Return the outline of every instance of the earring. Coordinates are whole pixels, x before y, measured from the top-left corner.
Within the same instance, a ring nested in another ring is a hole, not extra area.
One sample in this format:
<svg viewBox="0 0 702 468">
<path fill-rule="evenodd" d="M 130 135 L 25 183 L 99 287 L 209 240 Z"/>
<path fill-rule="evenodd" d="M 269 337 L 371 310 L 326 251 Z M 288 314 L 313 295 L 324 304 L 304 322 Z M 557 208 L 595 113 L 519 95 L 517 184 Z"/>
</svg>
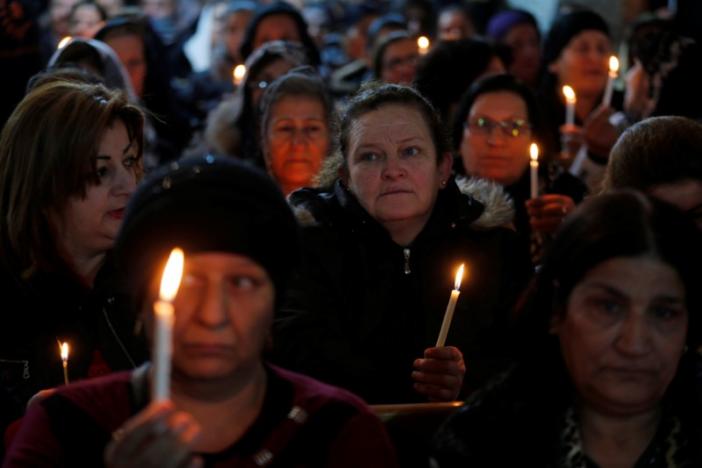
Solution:
<svg viewBox="0 0 702 468">
<path fill-rule="evenodd" d="M 447 182 L 446 180 L 442 180 L 440 183 L 441 187 L 445 187 Z"/>
</svg>

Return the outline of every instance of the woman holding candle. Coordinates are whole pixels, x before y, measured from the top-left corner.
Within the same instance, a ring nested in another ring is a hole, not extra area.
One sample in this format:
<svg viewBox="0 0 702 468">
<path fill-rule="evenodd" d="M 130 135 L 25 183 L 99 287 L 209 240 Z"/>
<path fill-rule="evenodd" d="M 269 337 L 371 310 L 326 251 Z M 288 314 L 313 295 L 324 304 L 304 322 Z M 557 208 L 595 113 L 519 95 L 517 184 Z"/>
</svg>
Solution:
<svg viewBox="0 0 702 468">
<path fill-rule="evenodd" d="M 453 149 L 461 158 L 457 160 L 456 172 L 464 176 L 458 179 L 459 185 L 469 185 L 480 179 L 493 181 L 503 186 L 516 205 L 514 223 L 524 248 L 528 250 L 532 240 L 532 234 L 549 235 L 555 231 L 563 219 L 584 196 L 586 189 L 580 180 L 561 169 L 543 149 L 539 116 L 534 96 L 528 88 L 509 75 L 496 75 L 482 80 L 473 85 L 460 104 L 456 116 L 453 133 Z M 530 167 L 530 148 L 532 144 L 537 144 L 536 173 Z M 532 180 L 536 187 L 536 197 L 531 194 Z"/>
<path fill-rule="evenodd" d="M 521 357 L 513 368 L 468 400 L 465 407 L 447 421 L 435 439 L 435 458 L 439 467 L 488 466 L 602 466 L 640 467 L 698 466 L 702 465 L 701 399 L 698 349 L 701 343 L 699 284 L 702 236 L 690 220 L 673 208 L 651 200 L 636 192 L 620 192 L 590 199 L 565 222 L 553 242 L 519 312 L 521 325 L 516 343 Z"/>
<path fill-rule="evenodd" d="M 162 401 L 150 389 L 158 375 L 147 365 L 129 373 L 122 373 L 66 387 L 32 408 L 9 453 L 5 466 L 28 466 L 41 460 L 45 466 L 173 467 L 192 466 L 284 466 L 337 467 L 346 466 L 395 467 L 393 454 L 381 423 L 358 398 L 345 391 L 264 363 L 262 355 L 274 314 L 300 250 L 295 218 L 278 188 L 266 175 L 235 161 L 208 156 L 182 160 L 176 168 L 164 168 L 148 176 L 130 203 L 116 249 L 124 286 L 143 315 L 148 336 L 155 334 L 154 307 L 172 310 L 172 371 L 157 377 L 171 396 Z M 160 286 L 164 262 L 175 245 L 183 249 L 185 259 L 180 284 L 173 302 Z M 153 360 L 160 360 L 164 345 L 156 346 Z"/>
<path fill-rule="evenodd" d="M 513 215 L 500 192 L 488 194 L 486 205 L 460 192 L 451 177 L 451 159 L 438 118 L 426 100 L 409 87 L 387 84 L 367 86 L 351 100 L 340 127 L 340 158 L 330 161 L 331 183 L 320 189 L 302 189 L 289 197 L 303 225 L 304 241 L 303 263 L 277 320 L 273 342 L 276 362 L 354 391 L 372 403 L 396 403 L 454 399 L 483 380 L 504 358 L 500 335 L 509 306 L 529 273 L 528 257 L 518 250 L 514 233 L 501 225 Z M 456 271 L 460 264 L 465 263 L 467 273 L 444 348 L 435 346 Z"/>
<path fill-rule="evenodd" d="M 609 61 L 612 54 L 612 46 L 607 24 L 598 14 L 587 10 L 579 10 L 559 16 L 554 22 L 544 41 L 544 61 L 545 71 L 538 101 L 544 103 L 546 131 L 550 132 L 545 135 L 546 150 L 550 154 L 559 153 L 563 141 L 562 163 L 567 167 L 572 163 L 581 147 L 586 149 L 584 164 L 574 173 L 584 180 L 593 191 L 597 190 L 610 149 L 619 133 L 609 120 L 614 111 L 620 104 L 621 96 L 617 94 L 611 106 L 603 105 L 603 98 L 609 77 Z M 574 92 L 574 122 L 570 126 L 565 119 L 568 107 L 563 91 L 563 86 L 569 86 Z"/>
<path fill-rule="evenodd" d="M 266 90 L 261 101 L 261 138 L 264 159 L 269 173 L 278 184 L 286 195 L 299 188 L 311 186 L 332 146 L 332 130 L 335 118 L 333 101 L 321 79 L 311 70 L 300 69 L 282 76 L 272 83 Z"/>
<path fill-rule="evenodd" d="M 134 320 L 124 309 L 112 281 L 112 263 L 109 256 L 128 201 L 141 175 L 143 115 L 139 109 L 128 103 L 124 95 L 96 85 L 57 81 L 43 84 L 32 90 L 17 107 L 0 136 L 0 266 L 3 312 L 0 327 L 0 367 L 3 381 L 0 387 L 0 421 L 4 424 L 22 415 L 28 399 L 38 391 L 63 384 L 64 378 L 57 340 L 70 343 L 70 379 L 75 380 L 133 367 L 144 357 L 133 336 Z"/>
</svg>

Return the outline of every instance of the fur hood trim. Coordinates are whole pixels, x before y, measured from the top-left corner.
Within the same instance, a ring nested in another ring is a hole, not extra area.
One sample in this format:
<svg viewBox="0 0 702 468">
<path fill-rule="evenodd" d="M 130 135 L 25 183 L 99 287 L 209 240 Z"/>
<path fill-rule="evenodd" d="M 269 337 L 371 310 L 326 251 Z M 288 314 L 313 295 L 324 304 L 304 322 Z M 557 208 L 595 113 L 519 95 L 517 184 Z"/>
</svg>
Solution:
<svg viewBox="0 0 702 468">
<path fill-rule="evenodd" d="M 472 227 L 479 229 L 489 229 L 499 227 L 506 227 L 514 229 L 513 223 L 515 212 L 512 200 L 501 185 L 489 180 L 477 178 L 467 178 L 459 175 L 455 180 L 460 192 L 475 199 L 485 206 L 484 212 L 472 223 Z"/>
</svg>

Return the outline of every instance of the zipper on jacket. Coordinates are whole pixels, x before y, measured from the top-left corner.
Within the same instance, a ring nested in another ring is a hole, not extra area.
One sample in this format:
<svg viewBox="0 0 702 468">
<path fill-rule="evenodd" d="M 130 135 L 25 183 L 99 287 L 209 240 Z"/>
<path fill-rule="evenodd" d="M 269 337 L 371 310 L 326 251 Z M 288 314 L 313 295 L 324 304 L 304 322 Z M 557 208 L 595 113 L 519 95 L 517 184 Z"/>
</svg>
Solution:
<svg viewBox="0 0 702 468">
<path fill-rule="evenodd" d="M 107 311 L 106 307 L 102 307 L 104 317 L 107 324 L 117 343 L 121 349 L 127 359 L 134 369 L 137 367 L 131 356 L 122 341 L 112 324 Z"/>
<path fill-rule="evenodd" d="M 410 253 L 411 253 L 409 248 L 405 248 L 403 249 L 404 261 L 404 274 L 407 275 L 411 274 L 410 263 Z"/>
<path fill-rule="evenodd" d="M 0 359 L 0 363 L 15 364 L 22 364 L 23 366 L 23 371 L 22 378 L 27 381 L 30 377 L 29 365 L 29 361 L 27 360 L 16 360 Z"/>
</svg>

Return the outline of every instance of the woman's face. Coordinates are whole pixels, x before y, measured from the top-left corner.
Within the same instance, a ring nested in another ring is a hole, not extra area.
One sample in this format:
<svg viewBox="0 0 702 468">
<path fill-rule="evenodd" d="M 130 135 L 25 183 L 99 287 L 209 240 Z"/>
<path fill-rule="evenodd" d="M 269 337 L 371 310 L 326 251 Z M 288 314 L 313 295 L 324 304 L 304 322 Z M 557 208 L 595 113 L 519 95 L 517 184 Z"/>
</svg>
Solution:
<svg viewBox="0 0 702 468">
<path fill-rule="evenodd" d="M 416 75 L 416 66 L 419 55 L 417 43 L 413 40 L 409 38 L 396 41 L 387 46 L 384 52 L 382 60 L 382 67 L 380 79 L 385 82 L 406 85 L 410 85 Z"/>
<path fill-rule="evenodd" d="M 518 24 L 509 30 L 502 41 L 511 49 L 513 60 L 509 68 L 510 73 L 523 82 L 531 84 L 537 82 L 541 58 L 541 54 L 539 34 L 534 26 L 530 24 Z"/>
<path fill-rule="evenodd" d="M 141 172 L 141 164 L 136 143 L 130 142 L 125 125 L 121 120 L 116 120 L 103 134 L 98 150 L 96 165 L 99 182 L 97 185 L 88 185 L 84 199 L 77 196 L 71 197 L 54 221 L 60 245 L 68 255 L 75 258 L 100 254 L 112 248 L 122 221 L 127 203 L 135 188 Z"/>
<path fill-rule="evenodd" d="M 554 319 L 553 330 L 560 340 L 563 358 L 579 396 L 588 407 L 615 415 L 630 415 L 648 411 L 656 407 L 674 376 L 685 345 L 688 326 L 688 316 L 684 286 L 677 272 L 667 264 L 651 257 L 617 257 L 602 262 L 589 271 L 571 292 L 564 316 Z"/>
<path fill-rule="evenodd" d="M 76 9 L 69 20 L 70 26 L 70 34 L 73 36 L 91 38 L 101 29 L 104 23 L 96 6 L 95 5 L 85 4 Z"/>
<path fill-rule="evenodd" d="M 494 181 L 507 186 L 516 183 L 527 168 L 529 160 L 528 149 L 532 141 L 526 104 L 518 95 L 505 91 L 482 94 L 474 101 L 465 124 L 460 151 L 465 171 L 469 175 Z"/>
<path fill-rule="evenodd" d="M 274 304 L 274 286 L 265 269 L 248 257 L 231 253 L 208 252 L 188 255 L 185 263 L 183 277 L 178 293 L 174 301 L 175 319 L 173 338 L 173 353 L 174 373 L 192 379 L 218 379 L 249 372 L 260 363 L 262 350 L 273 318 Z"/>
<path fill-rule="evenodd" d="M 585 30 L 572 38 L 568 44 L 562 51 L 558 59 L 549 66 L 549 70 L 557 75 L 560 85 L 570 85 L 578 95 L 596 96 L 603 92 L 608 78 L 609 58 L 612 52 L 610 39 L 604 33 L 594 30 Z"/>
<path fill-rule="evenodd" d="M 330 139 L 327 119 L 323 104 L 318 99 L 304 96 L 289 96 L 281 99 L 273 105 L 266 132 L 265 155 L 269 171 L 286 194 L 302 187 L 309 186 L 313 178 L 320 170 L 322 163 L 328 152 Z"/>
<path fill-rule="evenodd" d="M 344 155 L 348 166 L 348 187 L 368 213 L 386 227 L 399 223 L 414 223 L 423 226 L 429 218 L 442 183 L 450 176 L 450 158 L 444 156 L 438 165 L 436 149 L 429 127 L 419 111 L 408 105 L 389 104 L 364 114 L 351 124 L 348 139 L 348 154 Z"/>
<path fill-rule="evenodd" d="M 290 16 L 286 14 L 272 14 L 260 21 L 254 35 L 253 44 L 253 51 L 268 42 L 279 40 L 301 43 L 301 38 L 295 20 Z"/>
</svg>

